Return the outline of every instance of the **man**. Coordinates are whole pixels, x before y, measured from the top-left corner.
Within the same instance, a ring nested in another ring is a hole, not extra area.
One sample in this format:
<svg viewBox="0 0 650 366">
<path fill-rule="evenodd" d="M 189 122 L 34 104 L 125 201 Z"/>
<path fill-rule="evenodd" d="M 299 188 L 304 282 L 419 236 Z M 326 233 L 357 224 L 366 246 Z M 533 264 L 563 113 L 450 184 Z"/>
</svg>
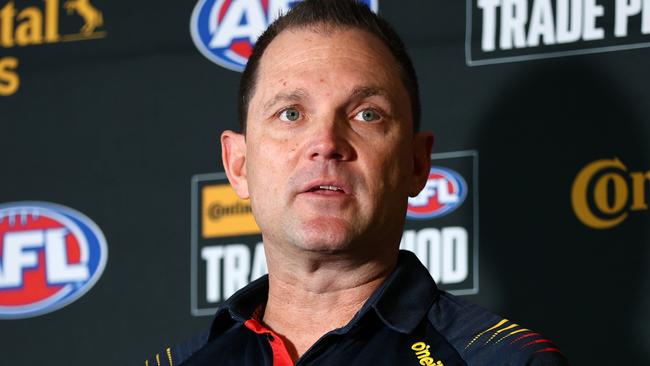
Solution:
<svg viewBox="0 0 650 366">
<path fill-rule="evenodd" d="M 420 107 L 416 75 L 403 45 L 389 25 L 363 6 L 348 0 L 306 0 L 275 22 L 259 39 L 242 78 L 240 93 L 240 120 L 242 132 L 225 131 L 221 137 L 223 162 L 229 181 L 241 199 L 250 198 L 254 216 L 262 232 L 269 273 L 232 296 L 217 312 L 207 337 L 165 352 L 147 364 L 218 365 L 549 365 L 564 364 L 564 358 L 556 346 L 538 334 L 438 290 L 428 272 L 410 252 L 399 252 L 408 196 L 416 196 L 427 181 L 433 136 L 428 132 L 419 132 Z"/>
</svg>

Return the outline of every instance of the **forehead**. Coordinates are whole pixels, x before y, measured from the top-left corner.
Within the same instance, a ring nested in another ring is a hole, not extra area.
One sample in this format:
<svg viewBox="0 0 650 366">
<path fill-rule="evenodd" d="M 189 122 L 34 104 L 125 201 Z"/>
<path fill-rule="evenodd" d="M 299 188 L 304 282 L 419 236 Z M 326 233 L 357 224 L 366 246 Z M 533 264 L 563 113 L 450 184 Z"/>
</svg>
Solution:
<svg viewBox="0 0 650 366">
<path fill-rule="evenodd" d="M 295 83 L 305 82 L 309 84 L 299 86 L 309 89 L 315 87 L 321 82 L 335 82 L 342 88 L 353 88 L 361 84 L 393 90 L 398 94 L 406 92 L 400 77 L 398 64 L 386 45 L 377 37 L 363 30 L 352 28 L 335 28 L 331 29 L 289 29 L 282 32 L 271 42 L 261 58 L 258 72 L 256 89 L 262 94 L 268 88 L 296 87 Z"/>
</svg>

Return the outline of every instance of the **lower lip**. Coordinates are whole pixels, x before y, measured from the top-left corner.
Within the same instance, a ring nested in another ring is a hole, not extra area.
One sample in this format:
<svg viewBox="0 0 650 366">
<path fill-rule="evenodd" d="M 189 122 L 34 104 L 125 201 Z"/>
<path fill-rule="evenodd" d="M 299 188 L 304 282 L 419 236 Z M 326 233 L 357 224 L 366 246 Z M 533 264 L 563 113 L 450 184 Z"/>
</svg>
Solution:
<svg viewBox="0 0 650 366">
<path fill-rule="evenodd" d="M 339 191 L 323 190 L 315 190 L 317 191 L 312 191 L 304 192 L 303 194 L 314 197 L 335 198 L 341 198 L 348 197 L 348 195 L 343 192 Z"/>
</svg>

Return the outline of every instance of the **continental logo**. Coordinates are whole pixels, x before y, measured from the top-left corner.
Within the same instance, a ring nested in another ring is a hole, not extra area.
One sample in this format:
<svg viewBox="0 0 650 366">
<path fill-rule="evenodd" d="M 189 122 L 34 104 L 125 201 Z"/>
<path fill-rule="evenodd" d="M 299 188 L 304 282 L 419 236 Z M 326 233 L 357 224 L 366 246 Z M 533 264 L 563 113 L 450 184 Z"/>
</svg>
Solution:
<svg viewBox="0 0 650 366">
<path fill-rule="evenodd" d="M 578 173 L 572 186 L 571 197 L 573 209 L 577 218 L 586 226 L 596 229 L 607 229 L 615 227 L 627 219 L 631 212 L 648 211 L 648 182 L 650 182 L 650 171 L 631 171 L 618 158 L 597 160 L 588 164 Z"/>
<path fill-rule="evenodd" d="M 41 45 L 104 38 L 107 34 L 102 29 L 104 22 L 103 13 L 88 0 L 46 0 L 29 2 L 34 6 L 25 6 L 24 2 L 6 1 L 0 0 L 0 47 L 4 49 L 11 49 L 17 47 L 37 46 Z M 18 57 L 6 56 L 0 58 L 0 96 L 9 96 L 15 94 L 20 86 L 20 79 L 18 71 L 20 63 Z"/>
<path fill-rule="evenodd" d="M 240 235 L 258 234 L 260 231 L 253 217 L 250 202 L 240 199 L 229 184 L 218 184 L 214 185 L 206 185 L 201 188 L 201 210 L 202 214 L 201 227 L 202 237 L 207 238 L 226 237 Z"/>
<path fill-rule="evenodd" d="M 425 366 L 444 366 L 443 362 L 439 360 L 437 361 L 431 356 L 430 345 L 420 341 L 413 344 L 411 348 L 415 353 L 420 365 Z"/>
<path fill-rule="evenodd" d="M 252 210 L 250 204 L 239 202 L 232 205 L 226 206 L 216 203 L 212 204 L 208 209 L 208 215 L 210 219 L 216 221 L 225 216 L 232 215 L 247 215 L 252 214 Z"/>
</svg>

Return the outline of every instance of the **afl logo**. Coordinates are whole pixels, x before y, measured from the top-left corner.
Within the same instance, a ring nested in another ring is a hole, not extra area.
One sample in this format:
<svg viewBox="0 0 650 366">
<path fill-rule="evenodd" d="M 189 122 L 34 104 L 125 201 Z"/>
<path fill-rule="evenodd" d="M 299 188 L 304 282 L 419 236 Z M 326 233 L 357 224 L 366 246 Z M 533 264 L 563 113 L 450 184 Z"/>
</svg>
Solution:
<svg viewBox="0 0 650 366">
<path fill-rule="evenodd" d="M 428 180 L 423 190 L 416 196 L 408 199 L 407 218 L 414 219 L 429 219 L 443 216 L 453 211 L 461 206 L 467 194 L 467 184 L 460 174 L 448 168 L 432 167 L 429 174 Z"/>
<path fill-rule="evenodd" d="M 290 0 L 199 0 L 192 13 L 190 27 L 192 38 L 196 46 L 203 55 L 219 65 L 235 71 L 243 71 L 256 40 L 263 32 L 280 14 L 285 13 L 300 1 Z M 378 0 L 367 0 L 361 2 L 377 13 Z"/>
<path fill-rule="evenodd" d="M 95 284 L 103 272 L 107 259 L 107 249 L 105 239 L 99 228 L 86 216 L 72 209 L 55 204 L 39 202 L 19 202 L 0 205 L 0 318 L 27 318 L 51 312 L 69 304 L 82 296 Z"/>
</svg>

